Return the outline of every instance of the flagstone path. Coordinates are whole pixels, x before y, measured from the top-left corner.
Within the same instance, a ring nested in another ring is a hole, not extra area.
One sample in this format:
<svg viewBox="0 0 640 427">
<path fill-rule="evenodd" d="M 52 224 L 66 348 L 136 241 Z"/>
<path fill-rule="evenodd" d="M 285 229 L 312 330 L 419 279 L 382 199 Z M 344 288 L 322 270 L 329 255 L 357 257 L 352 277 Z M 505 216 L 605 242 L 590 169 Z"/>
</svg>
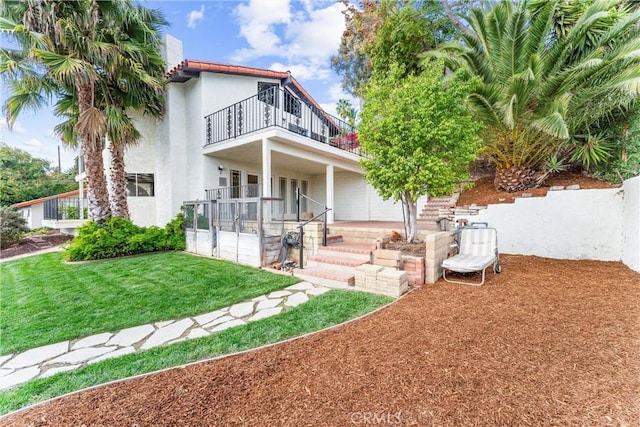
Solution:
<svg viewBox="0 0 640 427">
<path fill-rule="evenodd" d="M 226 329 L 269 317 L 278 314 L 284 310 L 305 303 L 309 298 L 328 292 L 328 288 L 317 286 L 309 282 L 300 282 L 282 290 L 273 292 L 211 312 L 188 318 L 164 321 L 133 327 L 114 332 L 101 333 L 81 338 L 48 345 L 18 353 L 0 356 L 0 390 L 10 388 L 24 383 L 33 379 L 49 377 L 57 373 L 77 369 L 86 365 L 163 345 L 206 336 Z"/>
</svg>

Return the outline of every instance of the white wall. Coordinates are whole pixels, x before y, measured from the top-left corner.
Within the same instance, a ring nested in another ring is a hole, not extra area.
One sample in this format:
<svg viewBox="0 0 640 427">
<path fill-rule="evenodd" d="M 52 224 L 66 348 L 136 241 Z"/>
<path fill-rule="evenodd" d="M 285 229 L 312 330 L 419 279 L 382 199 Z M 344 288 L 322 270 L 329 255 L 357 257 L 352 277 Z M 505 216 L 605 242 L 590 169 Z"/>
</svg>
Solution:
<svg viewBox="0 0 640 427">
<path fill-rule="evenodd" d="M 484 221 L 497 228 L 500 252 L 563 259 L 589 259 L 607 261 L 621 261 L 634 270 L 640 272 L 640 176 L 624 182 L 622 188 L 582 190 L 549 191 L 545 198 L 519 198 L 512 204 L 490 205 L 476 216 L 468 216 L 469 221 Z"/>
<path fill-rule="evenodd" d="M 634 270 L 640 272 L 640 176 L 625 181 L 623 185 L 624 193 L 623 230 L 622 255 L 622 259 L 624 263 Z"/>
<path fill-rule="evenodd" d="M 487 209 L 481 210 L 478 215 L 467 217 L 471 221 L 484 221 L 498 230 L 499 249 L 501 253 L 529 255 L 562 259 L 588 259 L 610 261 L 621 261 L 622 255 L 624 192 L 619 188 L 608 189 L 549 191 L 546 197 L 519 198 L 512 204 L 489 205 Z"/>
<path fill-rule="evenodd" d="M 394 203 L 390 200 L 384 200 L 372 186 L 364 181 L 364 176 L 359 174 L 344 172 L 335 173 L 335 220 L 340 221 L 349 221 L 353 220 L 362 221 L 403 221 L 403 214 L 401 202 Z M 419 199 L 417 203 L 419 213 L 426 202 L 428 196 L 424 196 Z"/>
</svg>

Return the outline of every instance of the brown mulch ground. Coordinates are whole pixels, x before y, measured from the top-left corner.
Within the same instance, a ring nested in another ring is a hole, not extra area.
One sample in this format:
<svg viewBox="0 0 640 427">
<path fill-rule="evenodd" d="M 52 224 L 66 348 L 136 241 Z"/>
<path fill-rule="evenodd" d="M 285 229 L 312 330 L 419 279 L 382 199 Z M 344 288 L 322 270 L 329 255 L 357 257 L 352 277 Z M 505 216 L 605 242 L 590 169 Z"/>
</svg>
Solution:
<svg viewBox="0 0 640 427">
<path fill-rule="evenodd" d="M 485 206 L 489 204 L 506 203 L 513 203 L 516 197 L 521 197 L 523 193 L 529 193 L 533 197 L 538 197 L 545 196 L 551 186 L 567 186 L 577 184 L 582 189 L 611 188 L 620 186 L 586 176 L 578 172 L 567 171 L 549 177 L 544 187 L 535 188 L 524 191 L 509 193 L 496 191 L 493 182 L 493 177 L 487 177 L 478 179 L 472 188 L 462 193 L 457 202 L 457 206 L 468 206 L 474 204 L 481 206 Z"/>
<path fill-rule="evenodd" d="M 420 288 L 378 313 L 336 329 L 258 351 L 160 373 L 79 393 L 1 420 L 4 426 L 52 426 L 75 425 L 108 426 L 197 426 L 224 425 L 273 426 L 277 425 L 314 426 L 374 425 L 397 425 L 440 426 L 639 425 L 640 413 L 640 275 L 620 263 L 608 262 L 555 260 L 521 256 L 502 256 L 503 274 L 488 273 L 487 283 L 481 288 L 440 282 Z"/>
<path fill-rule="evenodd" d="M 11 246 L 0 250 L 0 259 L 13 257 L 46 249 L 60 245 L 70 240 L 72 236 L 61 234 L 58 232 L 53 232 L 49 234 L 39 234 L 30 236 Z"/>
</svg>

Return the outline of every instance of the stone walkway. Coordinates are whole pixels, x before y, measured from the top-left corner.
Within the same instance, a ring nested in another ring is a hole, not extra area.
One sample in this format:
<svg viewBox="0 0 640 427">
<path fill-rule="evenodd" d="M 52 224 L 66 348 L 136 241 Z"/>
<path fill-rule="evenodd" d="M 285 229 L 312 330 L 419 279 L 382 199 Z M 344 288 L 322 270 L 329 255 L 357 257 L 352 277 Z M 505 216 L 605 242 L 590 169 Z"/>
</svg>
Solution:
<svg viewBox="0 0 640 427">
<path fill-rule="evenodd" d="M 164 321 L 134 327 L 115 332 L 107 332 L 44 346 L 18 353 L 0 356 L 0 390 L 9 388 L 37 378 L 44 378 L 60 372 L 73 370 L 96 362 L 163 345 L 206 336 L 226 329 L 269 317 L 278 314 L 284 310 L 302 304 L 312 297 L 328 292 L 328 288 L 316 286 L 309 282 L 301 282 L 284 289 L 208 313 L 189 318 Z"/>
</svg>

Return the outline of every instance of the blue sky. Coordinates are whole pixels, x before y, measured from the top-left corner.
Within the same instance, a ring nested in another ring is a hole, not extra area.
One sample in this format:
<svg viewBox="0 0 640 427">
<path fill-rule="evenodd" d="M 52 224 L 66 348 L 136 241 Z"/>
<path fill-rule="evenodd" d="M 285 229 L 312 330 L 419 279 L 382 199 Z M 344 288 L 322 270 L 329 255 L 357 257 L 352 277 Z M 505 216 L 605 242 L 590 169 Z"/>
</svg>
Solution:
<svg viewBox="0 0 640 427">
<path fill-rule="evenodd" d="M 183 41 L 184 58 L 258 67 L 283 71 L 290 70 L 293 75 L 305 88 L 328 112 L 335 114 L 335 104 L 339 98 L 352 99 L 342 92 L 339 78 L 330 68 L 330 56 L 337 51 L 344 24 L 342 3 L 334 0 L 248 0 L 168 1 L 140 1 L 147 7 L 162 10 L 170 25 L 165 32 Z M 57 166 L 57 147 L 61 146 L 61 164 L 63 170 L 70 168 L 75 153 L 63 147 L 52 131 L 58 120 L 46 109 L 35 113 L 26 111 L 20 115 L 12 131 L 7 130 L 5 117 L 0 117 L 0 141 L 9 145 L 27 151 L 36 157 L 50 160 L 53 166 Z"/>
</svg>

